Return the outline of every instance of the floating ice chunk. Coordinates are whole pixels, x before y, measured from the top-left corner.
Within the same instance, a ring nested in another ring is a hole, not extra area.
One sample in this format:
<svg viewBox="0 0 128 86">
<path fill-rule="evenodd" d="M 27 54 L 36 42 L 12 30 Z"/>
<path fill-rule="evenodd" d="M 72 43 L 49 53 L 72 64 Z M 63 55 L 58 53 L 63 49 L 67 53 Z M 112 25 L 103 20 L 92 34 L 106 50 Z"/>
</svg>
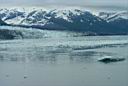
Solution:
<svg viewBox="0 0 128 86">
<path fill-rule="evenodd" d="M 118 58 L 110 56 L 105 56 L 103 57 L 98 59 L 98 61 L 105 63 L 109 63 L 114 62 L 124 61 L 126 59 L 124 58 Z"/>
</svg>

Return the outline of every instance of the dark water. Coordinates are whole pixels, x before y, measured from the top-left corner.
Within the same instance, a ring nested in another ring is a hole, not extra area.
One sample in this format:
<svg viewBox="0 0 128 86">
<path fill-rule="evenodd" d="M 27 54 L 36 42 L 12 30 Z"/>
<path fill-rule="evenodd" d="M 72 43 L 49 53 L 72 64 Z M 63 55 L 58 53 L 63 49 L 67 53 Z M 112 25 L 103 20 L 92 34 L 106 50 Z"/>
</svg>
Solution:
<svg viewBox="0 0 128 86">
<path fill-rule="evenodd" d="M 128 84 L 128 36 L 106 36 L 102 37 L 79 37 L 57 38 L 53 38 L 35 39 L 13 40 L 4 41 L 0 41 L 0 86 L 127 86 Z M 121 58 L 125 58 L 125 60 L 123 61 L 118 62 L 114 62 L 107 64 L 98 61 L 99 58 L 106 57 L 106 56 L 113 57 Z"/>
</svg>

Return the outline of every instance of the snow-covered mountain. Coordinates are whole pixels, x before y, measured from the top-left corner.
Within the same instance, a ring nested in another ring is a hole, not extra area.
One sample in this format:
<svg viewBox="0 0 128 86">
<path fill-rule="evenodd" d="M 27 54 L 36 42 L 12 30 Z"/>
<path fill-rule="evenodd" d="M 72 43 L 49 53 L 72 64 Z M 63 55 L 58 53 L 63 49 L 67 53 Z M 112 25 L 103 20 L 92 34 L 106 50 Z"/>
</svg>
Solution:
<svg viewBox="0 0 128 86">
<path fill-rule="evenodd" d="M 50 20 L 51 19 L 53 18 L 58 19 L 62 19 L 69 22 L 73 22 L 73 21 L 72 17 L 76 16 L 80 16 L 86 14 L 87 14 L 88 17 L 89 13 L 89 12 L 85 10 L 81 9 L 83 10 L 79 9 L 52 9 L 36 8 L 9 8 L 11 9 L 3 8 L 5 9 L 0 9 L 0 18 L 4 21 L 10 24 L 18 24 L 31 25 L 35 25 L 40 24 L 38 25 L 43 25 L 51 23 Z M 81 22 L 83 21 L 85 20 L 81 20 Z"/>
<path fill-rule="evenodd" d="M 0 19 L 1 19 L 5 22 L 12 25 L 17 25 L 27 27 L 31 27 L 43 29 L 54 30 L 65 30 L 78 31 L 82 31 L 97 34 L 120 34 L 124 33 L 127 34 L 128 32 L 128 28 L 127 30 L 128 24 L 128 11 L 114 12 L 98 12 L 96 13 L 92 11 L 87 11 L 86 9 L 76 8 L 64 8 L 59 9 L 50 8 L 52 9 L 44 8 L 36 7 L 38 8 L 29 7 L 31 8 L 1 8 L 0 11 Z"/>
<path fill-rule="evenodd" d="M 99 13 L 99 17 L 109 22 L 114 21 L 121 19 L 125 19 L 128 20 L 128 11 L 123 11 L 119 12 L 101 12 Z"/>
<path fill-rule="evenodd" d="M 0 25 L 6 25 L 6 23 L 0 19 Z"/>
</svg>

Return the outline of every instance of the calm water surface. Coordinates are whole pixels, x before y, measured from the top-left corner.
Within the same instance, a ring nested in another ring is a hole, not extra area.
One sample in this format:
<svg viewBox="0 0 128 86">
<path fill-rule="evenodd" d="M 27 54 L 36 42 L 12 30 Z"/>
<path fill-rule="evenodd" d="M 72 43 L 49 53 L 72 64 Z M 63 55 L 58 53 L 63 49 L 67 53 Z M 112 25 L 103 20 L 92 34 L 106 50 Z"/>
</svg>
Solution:
<svg viewBox="0 0 128 86">
<path fill-rule="evenodd" d="M 79 37 L 57 38 L 52 38 L 34 39 L 12 40 L 0 40 L 0 86 L 128 86 L 128 36 L 102 36 L 98 37 L 98 36 L 94 37 L 93 36 L 89 37 Z M 106 56 L 109 56 L 121 58 L 125 58 L 126 60 L 125 61 L 117 62 L 106 64 L 98 61 L 98 58 L 101 58 Z"/>
</svg>

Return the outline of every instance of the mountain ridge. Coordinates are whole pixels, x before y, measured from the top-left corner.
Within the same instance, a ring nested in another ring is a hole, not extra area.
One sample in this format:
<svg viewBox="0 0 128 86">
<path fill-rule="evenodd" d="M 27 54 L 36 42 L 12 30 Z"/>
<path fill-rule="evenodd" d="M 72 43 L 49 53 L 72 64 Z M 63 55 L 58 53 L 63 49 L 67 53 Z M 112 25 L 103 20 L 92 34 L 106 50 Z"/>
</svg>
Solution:
<svg viewBox="0 0 128 86">
<path fill-rule="evenodd" d="M 4 9 L 0 9 L 0 18 L 5 22 L 8 24 L 16 26 L 27 27 L 37 28 L 41 29 L 56 30 L 64 30 L 88 32 L 98 34 L 128 34 L 128 28 L 127 30 L 128 24 L 128 11 L 114 12 L 97 12 L 97 15 L 95 12 L 87 11 L 86 9 L 74 8 L 53 9 L 37 8 L 9 8 L 11 9 L 8 8 Z"/>
</svg>

